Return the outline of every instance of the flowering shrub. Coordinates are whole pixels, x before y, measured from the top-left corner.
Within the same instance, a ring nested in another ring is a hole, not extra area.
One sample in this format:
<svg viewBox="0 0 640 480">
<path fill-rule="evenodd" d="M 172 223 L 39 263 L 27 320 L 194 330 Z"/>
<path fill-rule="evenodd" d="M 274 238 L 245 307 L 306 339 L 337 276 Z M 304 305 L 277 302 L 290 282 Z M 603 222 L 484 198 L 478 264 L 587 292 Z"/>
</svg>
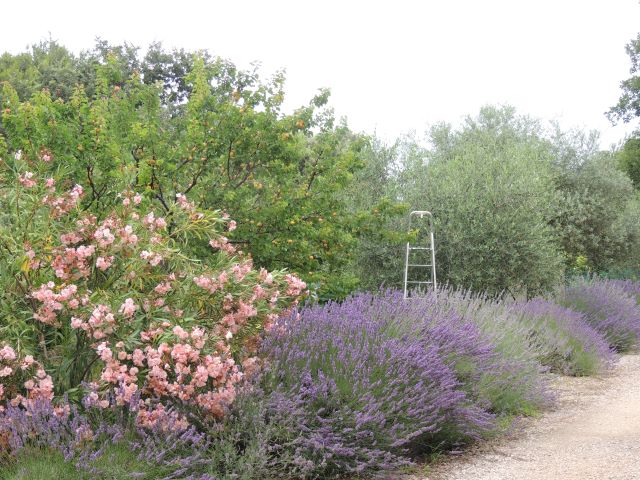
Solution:
<svg viewBox="0 0 640 480">
<path fill-rule="evenodd" d="M 327 477 L 401 465 L 413 455 L 436 450 L 477 438 L 493 428 L 495 407 L 489 384 L 496 389 L 508 389 L 511 383 L 518 385 L 523 382 L 516 366 L 508 364 L 476 326 L 456 312 L 438 307 L 433 298 L 403 300 L 400 292 L 387 292 L 379 295 L 359 294 L 340 304 L 335 303 L 303 309 L 299 314 L 281 318 L 262 345 L 271 363 L 270 371 L 263 379 L 270 420 L 288 427 L 289 435 L 274 444 L 293 450 L 292 469 L 301 475 Z"/>
<path fill-rule="evenodd" d="M 611 347 L 617 351 L 625 351 L 633 347 L 640 338 L 640 309 L 635 298 L 626 293 L 616 282 L 606 280 L 592 279 L 577 281 L 565 288 L 560 297 L 560 302 L 570 308 L 583 313 L 586 322 L 588 323 L 603 335 Z"/>
<path fill-rule="evenodd" d="M 636 280 L 632 280 L 628 279 L 624 280 L 616 279 L 612 279 L 614 280 L 609 280 L 609 282 L 622 290 L 629 295 L 636 299 L 637 302 L 640 303 L 640 282 Z"/>
<path fill-rule="evenodd" d="M 49 153 L 33 159 L 18 151 L 2 162 L 0 190 L 0 247 L 13 255 L 0 255 L 1 299 L 2 313 L 8 320 L 0 333 L 7 344 L 2 350 L 0 387 L 15 399 L 43 396 L 50 398 L 53 384 L 43 368 L 50 372 L 58 393 L 77 391 L 82 382 L 93 382 L 89 397 L 94 406 L 107 407 L 107 393 L 113 391 L 117 405 L 125 406 L 136 394 L 142 395 L 138 419 L 143 425 L 154 426 L 167 405 L 183 405 L 212 418 L 221 418 L 235 395 L 235 387 L 245 374 L 258 366 L 256 354 L 260 332 L 271 324 L 280 313 L 296 303 L 307 286 L 294 275 L 254 269 L 250 258 L 237 251 L 221 232 L 235 228 L 236 224 L 218 211 L 201 211 L 180 193 L 162 216 L 148 208 L 146 196 L 126 189 L 103 219 L 91 214 L 91 201 L 81 186 L 54 179 L 56 161 Z M 5 363 L 18 361 L 15 349 L 24 354 L 21 366 L 30 360 L 36 370 L 35 378 L 23 380 L 28 371 Z M 208 241 L 211 252 L 199 261 L 191 257 Z M 20 370 L 20 376 L 7 383 L 5 378 Z"/>
<path fill-rule="evenodd" d="M 23 406 L 8 406 L 0 415 L 0 462 L 10 467 L 25 454 L 41 455 L 45 452 L 55 451 L 60 453 L 65 462 L 72 463 L 77 474 L 74 478 L 125 478 L 148 478 L 161 479 L 190 478 L 194 480 L 210 480 L 215 478 L 203 472 L 208 464 L 207 453 L 210 447 L 210 440 L 206 435 L 198 432 L 193 426 L 187 427 L 175 424 L 168 429 L 157 426 L 149 428 L 136 427 L 122 411 L 117 412 L 113 422 L 105 422 L 101 415 L 97 421 L 88 414 L 80 412 L 74 405 L 61 409 L 48 399 L 40 399 Z M 109 463 L 110 457 L 119 450 L 125 450 L 127 459 L 132 465 L 118 476 L 120 466 Z"/>
<path fill-rule="evenodd" d="M 18 359 L 17 355 L 12 347 L 5 345 L 0 350 L 0 402 L 4 399 L 10 399 L 13 406 L 21 405 L 25 406 L 39 399 L 53 399 L 53 385 L 51 377 L 47 374 L 40 364 L 34 360 L 32 356 L 27 355 L 22 359 Z M 4 408 L 1 403 L 0 404 L 0 413 Z M 18 392 L 26 392 L 26 397 Z"/>
<path fill-rule="evenodd" d="M 26 448 L 34 448 L 45 447 L 60 451 L 66 460 L 70 460 L 82 453 L 86 445 L 92 442 L 94 438 L 95 430 L 84 416 L 80 415 L 75 408 L 58 408 L 48 399 L 37 399 L 25 405 L 9 405 L 0 414 L 0 450 L 5 456 L 10 453 L 14 454 Z"/>
<path fill-rule="evenodd" d="M 549 403 L 550 398 L 545 381 L 541 374 L 543 370 L 539 362 L 541 355 L 539 348 L 528 341 L 528 328 L 516 320 L 518 316 L 510 303 L 489 298 L 462 290 L 443 288 L 438 291 L 437 308 L 446 311 L 453 311 L 455 316 L 462 316 L 465 322 L 475 325 L 486 339 L 490 342 L 497 354 L 496 365 L 488 365 L 482 370 L 483 374 L 474 385 L 490 403 L 492 411 L 512 415 L 533 413 Z"/>
<path fill-rule="evenodd" d="M 589 375 L 597 373 L 608 366 L 613 359 L 613 354 L 602 334 L 586 322 L 583 315 L 577 312 L 541 298 L 536 298 L 515 306 L 514 311 L 516 317 L 528 330 L 527 340 L 538 353 L 539 362 L 554 371 L 569 375 Z"/>
</svg>

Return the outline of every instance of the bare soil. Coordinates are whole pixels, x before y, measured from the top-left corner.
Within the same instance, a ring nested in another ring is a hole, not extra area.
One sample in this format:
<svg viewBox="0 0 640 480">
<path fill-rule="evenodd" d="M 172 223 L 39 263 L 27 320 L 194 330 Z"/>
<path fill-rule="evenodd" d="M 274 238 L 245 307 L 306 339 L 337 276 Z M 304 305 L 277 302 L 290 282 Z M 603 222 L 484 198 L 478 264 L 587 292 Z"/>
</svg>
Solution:
<svg viewBox="0 0 640 480">
<path fill-rule="evenodd" d="M 556 408 L 535 419 L 527 419 L 509 435 L 477 446 L 461 456 L 449 456 L 429 469 L 426 475 L 413 475 L 403 478 L 421 480 L 640 480 L 640 355 L 623 355 L 610 373 L 598 378 L 592 377 L 577 378 L 557 376 L 552 380 L 559 395 Z"/>
</svg>

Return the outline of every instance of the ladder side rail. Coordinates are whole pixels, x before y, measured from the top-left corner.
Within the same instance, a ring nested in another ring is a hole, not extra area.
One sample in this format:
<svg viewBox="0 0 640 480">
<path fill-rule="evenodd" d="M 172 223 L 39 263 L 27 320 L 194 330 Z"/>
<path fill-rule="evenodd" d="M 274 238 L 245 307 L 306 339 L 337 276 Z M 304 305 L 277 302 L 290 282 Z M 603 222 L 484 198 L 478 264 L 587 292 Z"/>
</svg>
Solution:
<svg viewBox="0 0 640 480">
<path fill-rule="evenodd" d="M 408 280 L 409 258 L 410 246 L 409 242 L 407 242 L 406 247 L 405 267 L 404 276 L 404 299 L 408 299 Z"/>
</svg>

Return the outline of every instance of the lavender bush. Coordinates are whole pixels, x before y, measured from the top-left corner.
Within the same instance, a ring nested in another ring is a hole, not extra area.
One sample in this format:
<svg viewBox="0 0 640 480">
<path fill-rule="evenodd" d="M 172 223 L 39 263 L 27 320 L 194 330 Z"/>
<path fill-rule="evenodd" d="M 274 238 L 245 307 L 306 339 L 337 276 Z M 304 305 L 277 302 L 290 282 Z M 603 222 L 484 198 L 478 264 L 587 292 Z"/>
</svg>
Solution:
<svg viewBox="0 0 640 480">
<path fill-rule="evenodd" d="M 83 415 L 79 414 L 76 407 L 56 408 L 50 400 L 39 399 L 29 403 L 26 407 L 7 405 L 4 411 L 0 411 L 0 452 L 3 452 L 5 461 L 9 460 L 11 455 L 28 448 L 49 448 L 61 452 L 66 461 L 70 461 L 86 450 L 87 444 L 91 444 L 95 434 L 94 429 Z"/>
<path fill-rule="evenodd" d="M 607 280 L 595 279 L 577 281 L 566 287 L 560 295 L 560 302 L 572 309 L 583 313 L 586 322 L 602 334 L 613 349 L 621 352 L 626 351 L 636 345 L 640 336 L 640 309 L 635 298 L 626 293 L 619 283 Z"/>
<path fill-rule="evenodd" d="M 298 315 L 280 319 L 264 344 L 264 352 L 272 365 L 265 380 L 272 419 L 290 427 L 284 446 L 293 450 L 293 469 L 301 476 L 326 478 L 345 473 L 357 473 L 373 469 L 396 467 L 406 463 L 411 456 L 444 448 L 478 438 L 494 427 L 494 404 L 488 390 L 510 389 L 510 382 L 521 384 L 517 370 L 508 364 L 478 327 L 454 311 L 440 308 L 431 297 L 404 301 L 400 292 L 386 292 L 379 295 L 359 294 L 340 304 L 334 303 L 305 309 Z"/>
<path fill-rule="evenodd" d="M 263 341 L 262 352 L 268 366 L 242 388 L 228 415 L 220 423 L 194 423 L 198 428 L 173 426 L 171 414 L 154 428 L 141 429 L 135 425 L 137 397 L 127 407 L 93 408 L 88 396 L 81 410 L 74 407 L 56 408 L 51 401 L 38 401 L 26 408 L 9 406 L 0 415 L 0 462 L 7 466 L 21 454 L 63 460 L 74 467 L 78 479 L 103 477 L 114 478 L 221 480 L 264 478 L 337 478 L 347 474 L 362 474 L 409 465 L 416 456 L 461 445 L 494 432 L 501 416 L 533 413 L 551 400 L 542 372 L 549 369 L 575 375 L 593 374 L 613 359 L 609 343 L 619 350 L 630 347 L 640 333 L 640 313 L 634 300 L 618 282 L 589 281 L 568 286 L 561 297 L 564 307 L 540 298 L 524 302 L 506 302 L 446 289 L 425 296 L 405 301 L 397 291 L 355 295 L 344 302 L 309 307 L 279 319 Z"/>
<path fill-rule="evenodd" d="M 62 459 L 76 468 L 77 478 L 125 478 L 209 480 L 215 478 L 204 472 L 208 463 L 207 454 L 210 444 L 208 437 L 192 428 L 174 428 L 166 422 L 156 428 L 137 428 L 123 409 L 113 412 L 110 419 L 102 410 L 96 418 L 91 412 L 82 413 L 73 405 L 66 403 L 56 407 L 50 400 L 41 399 L 25 406 L 8 406 L 0 414 L 0 463 L 9 466 L 25 452 L 32 454 L 55 452 L 62 454 Z M 127 469 L 119 471 L 124 464 Z"/>
<path fill-rule="evenodd" d="M 635 299 L 637 303 L 640 303 L 640 281 L 632 280 L 628 279 L 626 280 L 615 279 L 608 281 Z"/>
<path fill-rule="evenodd" d="M 524 326 L 527 332 L 527 341 L 537 353 L 537 359 L 543 365 L 548 367 L 553 371 L 568 375 L 582 376 L 595 374 L 610 366 L 614 357 L 613 353 L 603 335 L 585 321 L 583 314 L 541 298 L 536 298 L 513 306 L 514 318 Z"/>
<path fill-rule="evenodd" d="M 494 412 L 513 415 L 532 414 L 549 404 L 551 399 L 539 360 L 541 354 L 540 349 L 528 342 L 528 329 L 519 322 L 515 321 L 518 316 L 513 311 L 512 303 L 501 301 L 468 291 L 445 288 L 438 292 L 438 308 L 448 311 L 452 311 L 462 316 L 464 320 L 476 326 L 491 343 L 498 355 L 494 360 L 496 364 L 485 368 L 483 377 L 477 385 L 490 401 Z"/>
</svg>

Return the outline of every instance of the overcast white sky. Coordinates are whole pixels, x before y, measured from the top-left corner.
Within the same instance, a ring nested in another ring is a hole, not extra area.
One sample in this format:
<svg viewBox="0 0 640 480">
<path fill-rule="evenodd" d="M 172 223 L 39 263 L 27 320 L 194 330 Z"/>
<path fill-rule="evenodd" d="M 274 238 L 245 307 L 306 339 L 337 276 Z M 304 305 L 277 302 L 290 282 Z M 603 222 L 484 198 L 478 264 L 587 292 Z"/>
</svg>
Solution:
<svg viewBox="0 0 640 480">
<path fill-rule="evenodd" d="M 97 35 L 113 43 L 127 41 L 141 46 L 160 40 L 168 47 L 208 50 L 244 66 L 255 60 L 260 61 L 266 76 L 278 68 L 287 69 L 287 105 L 296 106 L 307 102 L 320 87 L 330 87 L 337 115 L 346 115 L 352 128 L 377 133 L 389 139 L 409 130 L 424 131 L 428 125 L 443 120 L 456 123 L 466 114 L 475 114 L 483 104 L 512 104 L 521 113 L 558 121 L 564 126 L 601 130 L 603 148 L 621 139 L 634 127 L 627 125 L 612 127 L 602 113 L 618 101 L 620 81 L 628 77 L 630 63 L 623 46 L 640 31 L 640 3 L 636 0 L 513 0 L 333 1 L 204 0 L 160 1 L 112 0 L 108 2 L 27 0 L 1 2 L 0 51 L 21 52 L 30 44 L 51 36 L 76 52 L 92 46 Z"/>
</svg>

